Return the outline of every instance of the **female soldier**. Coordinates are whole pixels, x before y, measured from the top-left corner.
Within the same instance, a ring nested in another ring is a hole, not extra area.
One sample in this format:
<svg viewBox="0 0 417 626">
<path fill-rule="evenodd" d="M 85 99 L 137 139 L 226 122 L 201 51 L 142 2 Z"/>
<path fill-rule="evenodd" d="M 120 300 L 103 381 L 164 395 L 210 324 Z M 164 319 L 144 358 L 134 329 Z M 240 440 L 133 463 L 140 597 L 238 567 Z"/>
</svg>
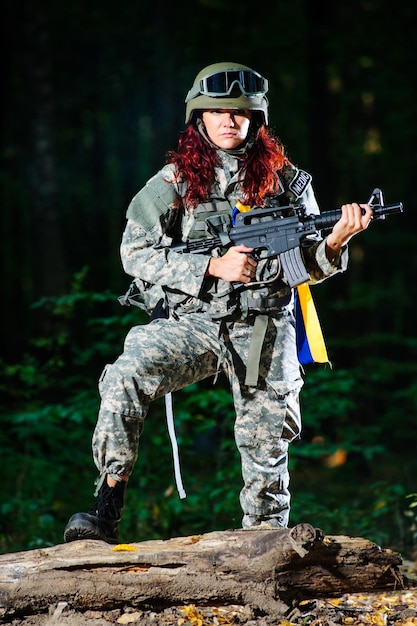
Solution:
<svg viewBox="0 0 417 626">
<path fill-rule="evenodd" d="M 228 231 L 234 206 L 254 207 L 306 205 L 307 213 L 319 213 L 311 185 L 311 175 L 291 165 L 280 143 L 268 128 L 267 80 L 247 66 L 235 63 L 218 63 L 201 70 L 186 98 L 186 127 L 179 140 L 177 150 L 168 153 L 167 165 L 134 197 L 127 211 L 127 223 L 121 246 L 122 265 L 140 289 L 142 304 L 150 313 L 156 305 L 165 313 L 148 324 L 132 328 L 126 338 L 123 354 L 113 364 L 106 366 L 100 381 L 101 405 L 93 438 L 93 457 L 100 474 L 95 505 L 86 513 L 73 514 L 63 534 L 66 541 L 88 538 L 118 543 L 118 528 L 126 484 L 136 462 L 140 434 L 151 401 L 224 370 L 230 382 L 236 415 L 235 440 L 241 456 L 243 480 L 240 501 L 243 512 L 242 528 L 269 528 L 287 526 L 290 504 L 287 446 L 300 432 L 299 394 L 302 384 L 297 356 L 292 293 L 276 259 L 253 259 L 252 249 L 243 245 L 214 249 L 211 254 L 179 254 L 170 247 L 173 242 L 200 238 Z M 346 204 L 342 208 L 342 217 L 326 238 L 312 237 L 302 244 L 302 259 L 313 284 L 347 268 L 347 240 L 367 227 L 373 214 L 369 205 Z"/>
</svg>

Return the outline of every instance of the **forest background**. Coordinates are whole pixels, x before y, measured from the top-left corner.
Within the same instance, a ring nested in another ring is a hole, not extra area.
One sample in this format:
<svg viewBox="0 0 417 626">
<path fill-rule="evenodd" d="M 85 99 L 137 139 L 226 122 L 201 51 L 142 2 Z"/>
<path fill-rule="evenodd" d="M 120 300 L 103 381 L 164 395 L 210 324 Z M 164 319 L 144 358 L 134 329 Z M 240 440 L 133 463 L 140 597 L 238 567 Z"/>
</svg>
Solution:
<svg viewBox="0 0 417 626">
<path fill-rule="evenodd" d="M 417 164 L 417 87 L 415 30 L 417 3 L 393 4 L 385 0 L 359 0 L 232 3 L 225 0 L 194 0 L 147 2 L 7 0 L 1 6 L 2 85 L 0 254 L 1 262 L 1 452 L 0 551 L 9 552 L 60 543 L 67 517 L 92 505 L 95 474 L 89 445 L 98 407 L 97 380 L 105 364 L 117 358 L 129 326 L 148 321 L 137 309 L 122 309 L 116 300 L 130 282 L 120 266 L 119 247 L 128 201 L 163 164 L 166 150 L 174 148 L 184 124 L 184 97 L 201 67 L 222 59 L 249 64 L 270 79 L 270 124 L 283 142 L 292 161 L 312 173 L 322 211 L 335 208 L 347 201 L 366 201 L 374 187 L 381 187 L 387 203 L 403 201 L 405 213 L 372 224 L 368 231 L 351 242 L 349 272 L 313 289 L 333 367 L 306 366 L 302 403 L 304 424 L 303 437 L 291 447 L 292 524 L 307 520 L 328 533 L 359 535 L 413 555 L 417 539 L 417 462 L 415 437 L 417 405 L 416 248 L 415 183 Z M 140 457 L 129 487 L 121 539 L 129 542 L 240 527 L 240 464 L 233 440 L 233 410 L 226 380 L 220 377 L 175 393 L 174 404 L 184 483 L 189 497 L 179 500 L 173 479 L 172 458 L 162 402 L 154 403 L 145 426 Z"/>
</svg>

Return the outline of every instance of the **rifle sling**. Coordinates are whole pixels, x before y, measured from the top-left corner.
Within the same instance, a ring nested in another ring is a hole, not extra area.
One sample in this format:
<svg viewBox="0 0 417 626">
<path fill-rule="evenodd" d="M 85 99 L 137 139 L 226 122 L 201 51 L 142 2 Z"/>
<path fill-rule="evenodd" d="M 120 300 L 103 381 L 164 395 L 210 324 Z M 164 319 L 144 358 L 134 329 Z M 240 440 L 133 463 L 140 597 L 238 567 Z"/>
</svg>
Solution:
<svg viewBox="0 0 417 626">
<path fill-rule="evenodd" d="M 291 292 L 282 296 L 262 297 L 255 298 L 248 293 L 245 294 L 245 309 L 249 315 L 255 314 L 252 336 L 249 346 L 245 383 L 248 386 L 257 386 L 259 375 L 259 366 L 262 349 L 267 329 L 268 321 L 268 313 L 275 312 L 283 309 L 290 304 L 292 297 Z"/>
<path fill-rule="evenodd" d="M 258 314 L 255 318 L 252 335 L 249 347 L 245 381 L 245 385 L 250 386 L 257 386 L 259 374 L 259 365 L 261 353 L 264 341 L 268 323 L 268 315 Z"/>
</svg>

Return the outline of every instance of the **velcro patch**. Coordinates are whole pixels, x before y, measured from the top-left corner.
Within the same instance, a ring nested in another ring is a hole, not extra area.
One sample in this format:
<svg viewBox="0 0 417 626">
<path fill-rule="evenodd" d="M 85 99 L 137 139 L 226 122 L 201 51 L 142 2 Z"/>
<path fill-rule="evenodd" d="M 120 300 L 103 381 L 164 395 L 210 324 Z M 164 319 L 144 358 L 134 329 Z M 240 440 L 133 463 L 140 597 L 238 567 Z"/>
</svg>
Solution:
<svg viewBox="0 0 417 626">
<path fill-rule="evenodd" d="M 301 196 L 305 190 L 312 180 L 312 176 L 307 172 L 298 168 L 297 172 L 289 185 L 289 188 L 294 194 L 297 198 Z"/>
</svg>

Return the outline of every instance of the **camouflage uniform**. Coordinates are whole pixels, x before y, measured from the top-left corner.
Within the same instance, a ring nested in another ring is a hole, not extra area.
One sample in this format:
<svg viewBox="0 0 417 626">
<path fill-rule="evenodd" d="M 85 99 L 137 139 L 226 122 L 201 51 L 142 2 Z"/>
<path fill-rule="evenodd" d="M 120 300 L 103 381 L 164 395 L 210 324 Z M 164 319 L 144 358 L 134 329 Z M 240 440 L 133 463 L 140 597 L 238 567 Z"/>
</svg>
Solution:
<svg viewBox="0 0 417 626">
<path fill-rule="evenodd" d="M 172 241 L 207 236 L 200 224 L 207 223 L 206 217 L 226 216 L 242 194 L 238 182 L 239 159 L 219 149 L 220 166 L 216 170 L 216 180 L 208 203 L 192 211 L 184 211 L 179 200 L 184 196 L 184 187 L 172 165 L 165 166 L 132 200 L 127 213 L 128 220 L 121 245 L 121 255 L 125 271 L 135 279 L 141 291 L 143 307 L 150 311 L 162 297 L 169 309 L 169 319 L 157 319 L 146 325 L 134 327 L 127 335 L 123 353 L 112 365 L 106 366 L 99 384 L 102 401 L 93 440 L 94 459 L 99 471 L 113 475 L 130 475 L 137 459 L 139 439 L 150 401 L 223 370 L 229 378 L 236 412 L 235 437 L 242 461 L 243 487 L 240 496 L 244 528 L 266 523 L 272 526 L 287 526 L 290 498 L 288 487 L 287 451 L 289 442 L 299 435 L 301 426 L 299 397 L 302 381 L 296 351 L 295 328 L 290 289 L 280 280 L 275 281 L 273 287 L 244 291 L 238 295 L 231 283 L 205 276 L 210 256 L 199 254 L 178 254 L 168 248 Z M 303 248 L 303 254 L 312 282 L 318 282 L 346 268 L 347 254 L 345 249 L 333 265 L 325 257 L 325 242 L 311 239 Z M 308 177 L 302 190 L 298 189 L 299 171 L 289 165 L 280 175 L 282 188 L 276 199 L 282 203 L 305 203 L 308 213 L 319 213 Z M 267 314 L 267 326 L 260 356 L 258 381 L 253 387 L 245 384 L 249 347 L 257 317 Z M 257 278 L 265 279 L 277 272 L 277 260 L 264 260 L 258 263 Z"/>
</svg>

